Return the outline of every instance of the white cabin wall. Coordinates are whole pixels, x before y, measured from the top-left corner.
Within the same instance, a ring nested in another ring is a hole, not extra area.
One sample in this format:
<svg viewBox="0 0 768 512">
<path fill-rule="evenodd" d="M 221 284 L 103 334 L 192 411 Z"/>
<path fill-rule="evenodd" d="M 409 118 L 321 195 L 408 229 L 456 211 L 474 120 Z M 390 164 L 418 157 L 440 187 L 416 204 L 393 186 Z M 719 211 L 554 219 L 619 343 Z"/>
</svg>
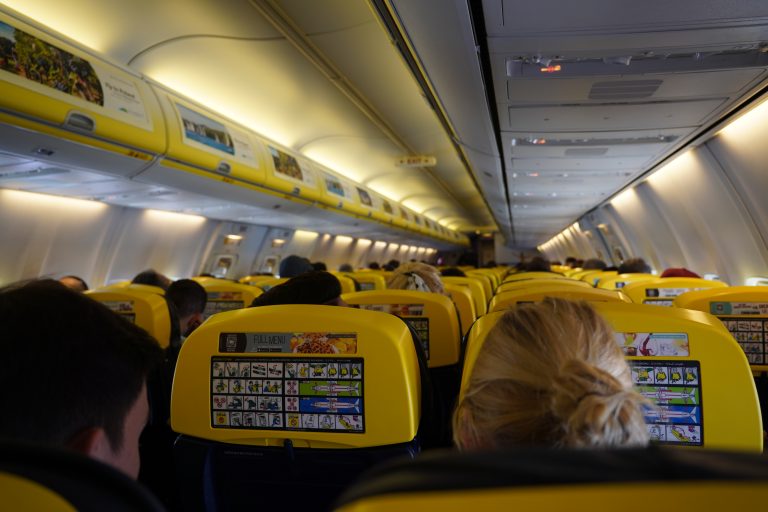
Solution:
<svg viewBox="0 0 768 512">
<path fill-rule="evenodd" d="M 199 273 L 207 256 L 206 251 L 210 249 L 209 242 L 221 222 L 198 217 L 151 210 L 139 210 L 126 208 L 115 229 L 114 252 L 107 246 L 101 248 L 99 259 L 105 262 L 109 262 L 104 282 L 108 283 L 116 281 L 127 280 L 143 270 L 152 268 L 172 278 L 180 278 L 193 276 Z"/>
<path fill-rule="evenodd" d="M 733 285 L 744 284 L 747 277 L 765 274 L 768 266 L 768 251 L 760 230 L 765 228 L 756 220 L 765 214 L 765 203 L 756 203 L 757 198 L 752 191 L 745 199 L 738 190 L 766 190 L 765 177 L 758 170 L 759 158 L 753 154 L 748 158 L 735 157 L 731 152 L 743 150 L 729 141 L 730 146 L 718 138 L 707 144 L 684 153 L 635 188 L 626 191 L 598 210 L 597 215 L 622 242 L 630 253 L 625 256 L 641 256 L 658 271 L 671 267 L 685 267 L 700 274 L 713 273 Z M 768 148 L 763 148 L 763 161 L 768 160 Z M 730 169 L 726 172 L 720 162 L 726 162 Z M 734 180 L 729 179 L 729 175 L 739 175 Z M 749 165 L 749 171 L 742 170 Z"/>
<path fill-rule="evenodd" d="M 142 270 L 152 268 L 170 276 L 185 277 L 196 274 L 204 261 L 211 237 L 220 223 L 200 217 L 112 206 L 101 203 L 0 189 L 0 238 L 3 242 L 0 254 L 0 285 L 23 279 L 45 276 L 57 278 L 66 274 L 74 274 L 83 278 L 93 288 L 115 281 L 129 279 Z"/>
<path fill-rule="evenodd" d="M 261 226 L 224 222 L 211 240 L 211 248 L 206 262 L 202 271 L 219 276 L 223 270 L 221 264 L 229 259 L 233 260 L 232 264 L 221 276 L 230 279 L 239 279 L 259 270 L 253 268 L 257 263 L 256 258 L 266 240 L 269 228 Z M 243 237 L 239 240 L 229 239 L 228 234 Z"/>
</svg>

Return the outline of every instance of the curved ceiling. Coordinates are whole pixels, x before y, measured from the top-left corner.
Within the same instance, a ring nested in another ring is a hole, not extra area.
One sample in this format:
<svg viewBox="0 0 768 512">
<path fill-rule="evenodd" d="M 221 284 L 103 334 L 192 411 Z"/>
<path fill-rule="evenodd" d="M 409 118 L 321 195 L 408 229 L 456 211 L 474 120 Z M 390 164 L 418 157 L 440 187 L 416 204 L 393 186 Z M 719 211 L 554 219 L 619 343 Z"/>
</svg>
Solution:
<svg viewBox="0 0 768 512">
<path fill-rule="evenodd" d="M 463 231 L 494 230 L 495 222 L 473 180 L 402 57 L 367 2 L 286 0 L 176 1 L 136 0 L 129 2 L 26 0 L 1 0 L 6 5 L 120 65 L 129 68 L 261 134 L 387 196 L 448 227 Z M 396 165 L 400 156 L 435 155 L 438 165 L 433 168 L 406 168 Z"/>
</svg>

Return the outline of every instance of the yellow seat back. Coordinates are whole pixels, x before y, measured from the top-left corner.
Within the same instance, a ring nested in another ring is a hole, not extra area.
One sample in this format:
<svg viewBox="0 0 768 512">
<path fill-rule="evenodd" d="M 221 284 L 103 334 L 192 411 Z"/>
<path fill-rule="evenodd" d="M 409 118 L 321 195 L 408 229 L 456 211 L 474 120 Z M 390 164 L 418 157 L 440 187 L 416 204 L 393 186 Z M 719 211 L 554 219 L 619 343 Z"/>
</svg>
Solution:
<svg viewBox="0 0 768 512">
<path fill-rule="evenodd" d="M 434 293 L 408 290 L 394 290 L 388 289 L 344 294 L 341 298 L 350 305 L 363 309 L 393 314 L 401 318 L 412 327 L 419 336 L 430 368 L 448 366 L 458 363 L 460 355 L 460 336 L 457 310 L 449 297 Z"/>
<path fill-rule="evenodd" d="M 663 306 L 672 306 L 674 298 L 686 292 L 705 289 L 724 288 L 728 286 L 725 282 L 707 280 L 699 278 L 677 277 L 668 277 L 640 281 L 626 284 L 621 290 L 635 303 Z"/>
<path fill-rule="evenodd" d="M 445 291 L 449 293 L 458 311 L 461 322 L 461 333 L 463 337 L 477 318 L 474 300 L 468 288 L 461 285 L 449 283 L 444 283 Z"/>
<path fill-rule="evenodd" d="M 273 287 L 286 282 L 291 278 L 279 278 L 273 277 L 267 279 L 258 281 L 256 285 L 260 288 L 265 292 Z"/>
<path fill-rule="evenodd" d="M 530 279 L 506 282 L 500 285 L 496 290 L 496 294 L 526 288 L 534 288 L 540 286 L 560 286 L 565 287 L 574 286 L 588 288 L 592 288 L 589 284 L 585 282 L 567 278 L 541 278 L 539 279 Z"/>
<path fill-rule="evenodd" d="M 89 297 L 102 303 L 110 309 L 145 330 L 156 339 L 162 347 L 166 347 L 170 344 L 171 328 L 171 318 L 167 303 L 164 297 L 156 293 L 144 291 L 145 288 L 156 288 L 143 285 L 132 285 L 124 288 L 113 288 L 99 289 L 85 292 Z"/>
<path fill-rule="evenodd" d="M 652 496 L 655 503 L 663 503 L 666 508 L 698 510 L 760 509 L 768 499 L 768 465 L 763 457 L 755 454 L 663 448 L 639 449 L 561 449 L 522 447 L 516 450 L 489 450 L 482 452 L 440 452 L 424 453 L 415 460 L 394 462 L 374 470 L 345 492 L 338 501 L 336 512 L 420 512 L 425 511 L 462 512 L 468 510 L 495 511 L 566 511 L 589 512 L 603 509 L 605 504 L 621 503 L 621 511 L 648 512 L 648 501 L 637 497 Z"/>
<path fill-rule="evenodd" d="M 584 275 L 580 279 L 587 282 L 591 285 L 596 287 L 601 279 L 618 275 L 618 273 L 615 269 L 610 271 L 600 271 L 593 274 Z"/>
<path fill-rule="evenodd" d="M 602 271 L 598 269 L 590 269 L 586 270 L 582 269 L 577 269 L 579 270 L 574 269 L 574 272 L 570 273 L 567 277 L 578 280 L 582 280 L 583 278 L 601 273 Z"/>
<path fill-rule="evenodd" d="M 414 440 L 419 423 L 420 405 L 419 367 L 410 333 L 402 322 L 392 316 L 376 312 L 330 306 L 292 305 L 288 306 L 267 306 L 226 312 L 214 316 L 194 331 L 181 348 L 174 379 L 171 404 L 171 426 L 175 432 L 215 442 L 259 446 L 282 446 L 288 438 L 294 446 L 343 449 L 397 444 Z"/>
<path fill-rule="evenodd" d="M 623 349 L 632 368 L 633 381 L 642 394 L 658 405 L 658 409 L 650 411 L 646 415 L 649 431 L 655 441 L 666 444 L 706 447 L 761 452 L 764 445 L 759 403 L 751 371 L 742 351 L 719 320 L 708 314 L 696 311 L 616 302 L 594 302 L 593 306 L 608 322 L 616 332 L 617 341 Z M 465 392 L 478 354 L 487 335 L 504 312 L 495 312 L 478 319 L 468 335 L 460 395 Z"/>
<path fill-rule="evenodd" d="M 657 278 L 655 275 L 642 273 L 629 273 L 627 274 L 619 274 L 611 276 L 605 276 L 600 278 L 596 285 L 597 288 L 612 290 L 620 289 L 629 284 L 639 282 L 652 280 Z"/>
<path fill-rule="evenodd" d="M 498 274 L 490 269 L 481 268 L 483 269 L 470 270 L 472 271 L 464 273 L 468 276 L 477 275 L 486 276 L 491 282 L 492 287 L 494 290 L 500 284 L 500 280 Z"/>
<path fill-rule="evenodd" d="M 249 285 L 259 286 L 260 282 L 276 278 L 272 275 L 250 275 L 239 279 L 238 283 Z"/>
<path fill-rule="evenodd" d="M 77 508 L 54 490 L 39 483 L 20 476 L 7 473 L 0 471 L 0 494 L 2 498 L 4 508 L 20 512 L 44 511 L 49 512 L 77 512 Z"/>
<path fill-rule="evenodd" d="M 486 275 L 476 273 L 466 272 L 466 278 L 474 280 L 481 284 L 485 298 L 488 299 L 493 295 L 494 291 L 494 287 L 492 286 L 490 277 Z"/>
<path fill-rule="evenodd" d="M 768 286 L 740 286 L 687 292 L 674 299 L 674 306 L 684 308 L 707 312 L 718 317 L 735 339 L 745 353 L 750 365 L 754 371 L 768 371 Z"/>
<path fill-rule="evenodd" d="M 524 271 L 508 275 L 503 282 L 506 283 L 513 281 L 523 280 L 530 279 L 552 279 L 559 278 L 568 279 L 563 275 L 557 272 L 535 271 Z"/>
<path fill-rule="evenodd" d="M 485 291 L 481 283 L 475 279 L 464 277 L 442 276 L 441 278 L 444 284 L 457 284 L 468 288 L 474 300 L 477 317 L 486 314 L 488 302 L 491 296 L 486 296 Z"/>
<path fill-rule="evenodd" d="M 339 280 L 341 287 L 342 293 L 352 293 L 356 291 L 354 278 L 352 278 L 344 273 L 335 271 L 333 272 L 329 272 L 333 275 Z"/>
<path fill-rule="evenodd" d="M 259 287 L 236 283 L 227 280 L 209 279 L 201 283 L 207 294 L 207 302 L 203 315 L 206 319 L 212 315 L 227 311 L 249 307 L 252 301 L 263 293 Z"/>
<path fill-rule="evenodd" d="M 620 291 L 603 290 L 579 286 L 550 284 L 541 286 L 521 288 L 500 293 L 494 296 L 489 305 L 489 312 L 493 312 L 505 310 L 515 306 L 520 303 L 528 303 L 541 301 L 546 297 L 556 297 L 571 300 L 602 301 L 630 302 L 629 298 Z"/>
<path fill-rule="evenodd" d="M 378 290 L 382 290 L 386 289 L 386 279 L 381 273 L 372 271 L 362 271 L 349 274 L 360 284 L 361 291 Z"/>
</svg>

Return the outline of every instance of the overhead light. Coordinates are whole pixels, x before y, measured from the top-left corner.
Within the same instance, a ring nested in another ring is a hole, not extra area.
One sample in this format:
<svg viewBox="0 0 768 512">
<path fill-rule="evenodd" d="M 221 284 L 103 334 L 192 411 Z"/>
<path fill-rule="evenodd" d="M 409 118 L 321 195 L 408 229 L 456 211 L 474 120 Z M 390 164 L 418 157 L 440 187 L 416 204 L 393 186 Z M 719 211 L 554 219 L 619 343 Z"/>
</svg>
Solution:
<svg viewBox="0 0 768 512">
<path fill-rule="evenodd" d="M 224 237 L 228 240 L 235 241 L 239 241 L 243 239 L 243 236 L 234 234 L 229 234 Z"/>
<path fill-rule="evenodd" d="M 276 238 L 272 240 L 271 246 L 274 248 L 280 248 L 284 246 L 285 244 L 285 239 Z"/>
<path fill-rule="evenodd" d="M 197 223 L 205 222 L 206 218 L 201 216 L 162 210 L 148 209 L 144 211 L 145 217 L 155 220 L 178 222 Z"/>
</svg>

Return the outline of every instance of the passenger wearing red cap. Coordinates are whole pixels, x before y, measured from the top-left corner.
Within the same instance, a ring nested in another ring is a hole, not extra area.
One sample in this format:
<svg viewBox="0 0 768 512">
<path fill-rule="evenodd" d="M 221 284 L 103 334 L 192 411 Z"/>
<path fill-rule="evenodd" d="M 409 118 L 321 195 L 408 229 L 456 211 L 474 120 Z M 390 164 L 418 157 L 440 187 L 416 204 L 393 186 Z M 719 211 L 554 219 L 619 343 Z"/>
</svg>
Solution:
<svg viewBox="0 0 768 512">
<path fill-rule="evenodd" d="M 664 270 L 660 277 L 664 278 L 667 277 L 681 277 L 700 278 L 699 275 L 687 269 L 683 268 L 669 268 Z"/>
</svg>

